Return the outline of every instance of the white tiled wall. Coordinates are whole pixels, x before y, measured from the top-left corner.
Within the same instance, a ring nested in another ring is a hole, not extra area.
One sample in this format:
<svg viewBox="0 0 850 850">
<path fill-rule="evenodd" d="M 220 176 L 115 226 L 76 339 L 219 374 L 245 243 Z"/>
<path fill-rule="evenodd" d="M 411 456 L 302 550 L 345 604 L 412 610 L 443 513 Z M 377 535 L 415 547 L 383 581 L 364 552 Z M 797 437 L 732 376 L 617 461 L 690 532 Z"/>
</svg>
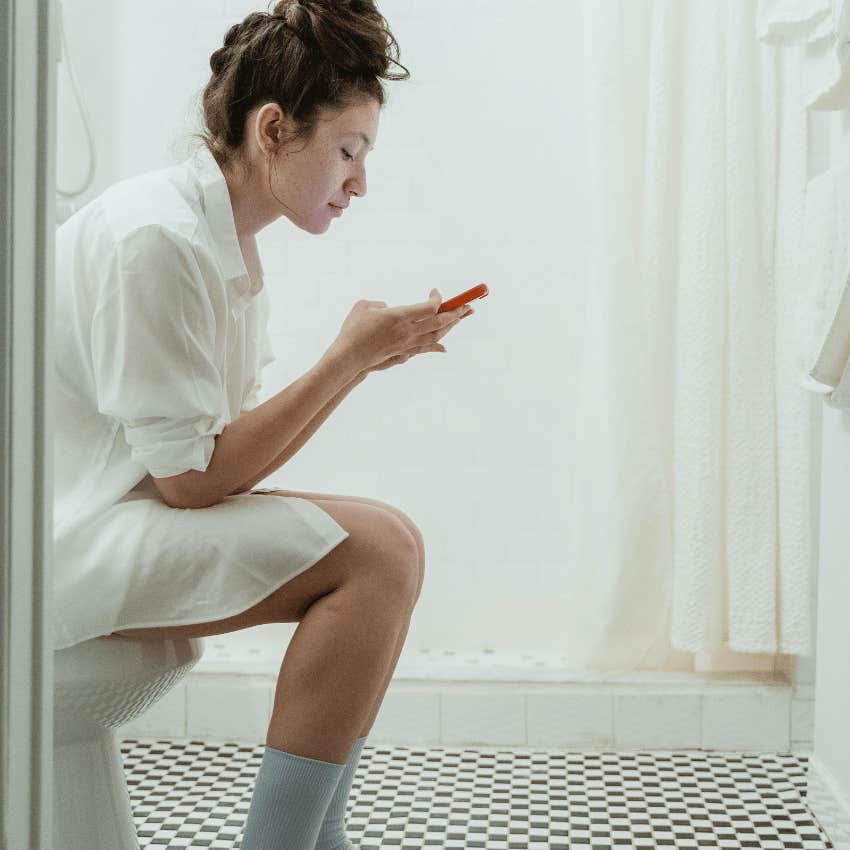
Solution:
<svg viewBox="0 0 850 850">
<path fill-rule="evenodd" d="M 813 748 L 814 728 L 814 698 L 804 699 L 794 697 L 791 701 L 791 737 L 792 751 L 799 752 L 811 752 Z"/>
<path fill-rule="evenodd" d="M 701 743 L 706 749 L 764 750 L 771 751 L 775 749 L 777 741 L 790 742 L 791 727 L 790 714 L 790 687 L 740 695 L 724 694 L 708 694 L 702 697 Z"/>
<path fill-rule="evenodd" d="M 527 740 L 526 697 L 523 693 L 507 692 L 494 693 L 492 689 L 485 686 L 470 685 L 442 691 L 440 705 L 441 742 L 449 745 L 494 743 L 507 745 L 524 744 Z"/>
<path fill-rule="evenodd" d="M 228 738 L 235 726 L 242 730 L 240 738 L 261 741 L 265 740 L 272 709 L 273 684 L 265 677 L 250 677 L 233 675 L 229 677 L 205 677 L 188 683 L 186 693 L 186 727 L 189 734 L 204 740 Z"/>
<path fill-rule="evenodd" d="M 615 745 L 621 749 L 651 748 L 656 749 L 676 749 L 699 748 L 701 741 L 701 696 L 691 695 L 629 693 L 615 696 Z"/>
<path fill-rule="evenodd" d="M 574 748 L 645 749 L 695 749 L 786 752 L 810 749 L 812 700 L 792 698 L 792 687 L 786 682 L 742 677 L 685 675 L 673 676 L 633 675 L 618 681 L 546 681 L 547 671 L 541 666 L 538 681 L 488 681 L 484 672 L 476 679 L 449 678 L 438 681 L 396 677 L 388 690 L 370 736 L 371 741 L 405 745 L 493 745 Z M 171 692 L 144 715 L 119 730 L 122 737 L 158 736 L 263 742 L 271 715 L 276 677 L 273 673 L 237 674 L 193 671 Z"/>
<path fill-rule="evenodd" d="M 526 708 L 528 743 L 531 746 L 589 747 L 610 748 L 614 746 L 615 731 L 614 718 L 614 699 L 610 694 L 576 693 L 532 693 L 526 695 Z"/>
</svg>

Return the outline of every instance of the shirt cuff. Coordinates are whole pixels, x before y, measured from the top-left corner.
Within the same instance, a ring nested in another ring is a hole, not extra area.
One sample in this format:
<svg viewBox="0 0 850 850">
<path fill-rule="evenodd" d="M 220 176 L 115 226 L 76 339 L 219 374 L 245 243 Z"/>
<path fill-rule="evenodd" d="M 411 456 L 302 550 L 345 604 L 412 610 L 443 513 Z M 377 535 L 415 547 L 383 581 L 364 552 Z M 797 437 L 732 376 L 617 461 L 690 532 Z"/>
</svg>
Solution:
<svg viewBox="0 0 850 850">
<path fill-rule="evenodd" d="M 205 471 L 210 463 L 215 444 L 215 436 L 221 433 L 229 422 L 223 417 L 206 417 L 179 423 L 167 420 L 160 420 L 154 424 L 134 426 L 124 423 L 125 437 L 130 448 L 132 459 L 144 466 L 153 477 L 160 478 L 175 476 L 190 470 Z"/>
</svg>

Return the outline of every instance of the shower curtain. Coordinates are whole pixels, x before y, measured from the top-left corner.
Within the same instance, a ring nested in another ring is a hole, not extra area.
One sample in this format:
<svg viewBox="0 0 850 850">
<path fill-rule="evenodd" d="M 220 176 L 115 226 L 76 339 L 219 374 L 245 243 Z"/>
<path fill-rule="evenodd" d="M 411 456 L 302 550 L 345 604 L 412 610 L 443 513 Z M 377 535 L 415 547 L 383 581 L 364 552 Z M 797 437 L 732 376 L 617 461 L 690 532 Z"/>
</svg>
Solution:
<svg viewBox="0 0 850 850">
<path fill-rule="evenodd" d="M 799 106 L 799 57 L 757 41 L 755 0 L 713 0 L 709 3 L 668 0 L 583 0 L 586 138 L 591 201 L 582 369 L 577 411 L 577 449 L 571 558 L 578 570 L 576 615 L 565 627 L 565 647 L 578 666 L 599 669 L 662 668 L 675 650 L 693 653 L 695 669 L 735 668 L 735 653 L 811 653 L 811 466 L 814 405 L 796 381 L 794 312 L 800 292 L 799 245 L 806 174 L 805 117 Z"/>
</svg>

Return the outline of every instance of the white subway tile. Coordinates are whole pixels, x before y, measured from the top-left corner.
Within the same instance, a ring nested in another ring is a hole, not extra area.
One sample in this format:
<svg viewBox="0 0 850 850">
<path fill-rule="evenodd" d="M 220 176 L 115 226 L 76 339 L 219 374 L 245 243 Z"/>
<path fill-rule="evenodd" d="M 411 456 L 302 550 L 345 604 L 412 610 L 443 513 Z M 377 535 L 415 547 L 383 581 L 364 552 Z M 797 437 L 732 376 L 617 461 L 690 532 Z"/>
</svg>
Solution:
<svg viewBox="0 0 850 850">
<path fill-rule="evenodd" d="M 240 741 L 265 741 L 270 717 L 269 690 L 273 688 L 273 683 L 246 676 L 211 676 L 207 682 L 196 679 L 187 684 L 187 735 L 196 737 Z"/>
<path fill-rule="evenodd" d="M 555 747 L 560 746 L 597 747 L 612 747 L 614 743 L 613 696 L 605 694 L 541 694 L 529 693 L 527 697 L 528 711 L 528 745 L 533 746 Z"/>
<path fill-rule="evenodd" d="M 343 235 L 354 244 L 382 252 L 385 246 L 397 243 L 409 244 L 412 240 L 420 245 L 440 238 L 442 234 L 440 219 L 437 213 L 418 210 L 407 210 L 379 208 L 373 206 L 367 209 L 358 208 L 355 203 L 336 223 L 341 224 L 338 235 Z M 372 265 L 374 265 L 374 254 L 372 254 Z"/>
<path fill-rule="evenodd" d="M 619 748 L 635 749 L 652 748 L 660 749 L 687 748 L 698 748 L 700 744 L 700 696 L 636 694 L 615 694 L 615 745 Z"/>
<path fill-rule="evenodd" d="M 703 697 L 702 746 L 706 749 L 732 750 L 773 751 L 787 752 L 790 745 L 790 717 L 789 692 L 786 688 L 768 692 L 747 695 L 731 693 L 708 694 Z"/>
<path fill-rule="evenodd" d="M 405 745 L 435 745 L 440 743 L 440 696 L 438 692 L 424 693 L 420 690 L 408 691 L 395 687 L 391 684 L 386 694 L 369 737 L 370 742 Z"/>
<path fill-rule="evenodd" d="M 498 744 L 523 746 L 527 744 L 526 729 L 526 699 L 524 693 L 514 694 L 500 691 L 471 691 L 464 693 L 444 693 L 441 697 L 441 743 L 451 745 Z"/>
<path fill-rule="evenodd" d="M 791 699 L 791 740 L 800 742 L 805 741 L 813 741 L 814 737 L 814 699 L 801 699 L 795 697 Z"/>
</svg>

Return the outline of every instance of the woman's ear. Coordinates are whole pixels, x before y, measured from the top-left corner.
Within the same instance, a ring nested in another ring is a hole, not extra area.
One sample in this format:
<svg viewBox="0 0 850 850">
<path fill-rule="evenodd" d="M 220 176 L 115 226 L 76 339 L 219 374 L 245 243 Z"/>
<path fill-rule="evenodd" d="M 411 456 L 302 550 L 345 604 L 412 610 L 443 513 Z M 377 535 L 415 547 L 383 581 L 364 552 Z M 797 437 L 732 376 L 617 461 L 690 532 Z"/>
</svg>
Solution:
<svg viewBox="0 0 850 850">
<path fill-rule="evenodd" d="M 264 156 L 274 155 L 280 142 L 282 122 L 285 117 L 278 104 L 270 102 L 263 105 L 258 111 L 254 122 L 255 132 L 255 138 L 260 149 Z"/>
</svg>

